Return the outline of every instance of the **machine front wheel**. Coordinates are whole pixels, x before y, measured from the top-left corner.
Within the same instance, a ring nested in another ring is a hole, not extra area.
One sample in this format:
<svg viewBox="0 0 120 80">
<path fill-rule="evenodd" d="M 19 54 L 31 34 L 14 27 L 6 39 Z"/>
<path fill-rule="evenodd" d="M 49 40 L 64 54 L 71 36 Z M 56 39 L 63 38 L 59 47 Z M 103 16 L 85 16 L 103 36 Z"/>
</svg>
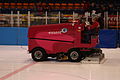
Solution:
<svg viewBox="0 0 120 80">
<path fill-rule="evenodd" d="M 80 51 L 76 49 L 71 49 L 73 50 L 68 51 L 68 57 L 69 61 L 74 62 L 78 62 L 82 60 L 82 54 L 80 54 Z"/>
<path fill-rule="evenodd" d="M 42 61 L 46 59 L 47 57 L 46 53 L 43 49 L 39 48 L 35 49 L 34 49 L 31 55 L 33 60 L 36 61 Z"/>
</svg>

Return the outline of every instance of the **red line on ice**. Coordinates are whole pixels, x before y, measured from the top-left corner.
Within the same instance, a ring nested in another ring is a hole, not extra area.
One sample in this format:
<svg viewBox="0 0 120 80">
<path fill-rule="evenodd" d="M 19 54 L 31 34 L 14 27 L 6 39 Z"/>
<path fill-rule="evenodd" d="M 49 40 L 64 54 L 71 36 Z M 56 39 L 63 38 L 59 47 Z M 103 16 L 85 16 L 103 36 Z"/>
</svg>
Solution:
<svg viewBox="0 0 120 80">
<path fill-rule="evenodd" d="M 29 67 L 30 67 L 37 63 L 38 62 L 34 62 L 32 63 L 31 63 L 22 67 L 21 68 L 14 71 L 10 73 L 9 73 L 6 75 L 0 78 L 0 80 L 4 80 L 20 72 L 28 68 Z"/>
</svg>

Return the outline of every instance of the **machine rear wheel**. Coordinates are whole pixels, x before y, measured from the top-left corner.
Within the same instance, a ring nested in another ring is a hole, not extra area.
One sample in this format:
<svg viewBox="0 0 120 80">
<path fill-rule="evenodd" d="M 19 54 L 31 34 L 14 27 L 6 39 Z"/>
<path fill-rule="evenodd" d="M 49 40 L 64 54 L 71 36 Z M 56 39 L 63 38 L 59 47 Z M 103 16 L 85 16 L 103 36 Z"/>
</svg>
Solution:
<svg viewBox="0 0 120 80">
<path fill-rule="evenodd" d="M 82 60 L 82 55 L 79 50 L 75 49 L 71 49 L 73 50 L 68 51 L 68 57 L 69 61 L 74 62 L 78 62 Z"/>
<path fill-rule="evenodd" d="M 47 55 L 45 51 L 41 48 L 36 48 L 38 49 L 34 49 L 31 55 L 33 60 L 36 61 L 42 61 L 47 59 Z"/>
</svg>

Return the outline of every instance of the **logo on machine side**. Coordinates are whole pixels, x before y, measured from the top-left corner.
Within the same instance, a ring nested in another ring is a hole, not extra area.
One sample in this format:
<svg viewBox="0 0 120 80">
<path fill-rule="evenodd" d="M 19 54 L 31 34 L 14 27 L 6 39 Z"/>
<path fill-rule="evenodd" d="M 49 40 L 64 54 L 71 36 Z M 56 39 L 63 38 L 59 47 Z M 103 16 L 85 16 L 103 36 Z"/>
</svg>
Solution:
<svg viewBox="0 0 120 80">
<path fill-rule="evenodd" d="M 60 34 L 68 32 L 68 29 L 66 28 L 62 28 L 61 31 L 58 31 L 48 32 L 48 34 Z"/>
<path fill-rule="evenodd" d="M 69 30 L 67 28 L 63 28 L 61 31 L 63 33 L 65 33 Z"/>
</svg>

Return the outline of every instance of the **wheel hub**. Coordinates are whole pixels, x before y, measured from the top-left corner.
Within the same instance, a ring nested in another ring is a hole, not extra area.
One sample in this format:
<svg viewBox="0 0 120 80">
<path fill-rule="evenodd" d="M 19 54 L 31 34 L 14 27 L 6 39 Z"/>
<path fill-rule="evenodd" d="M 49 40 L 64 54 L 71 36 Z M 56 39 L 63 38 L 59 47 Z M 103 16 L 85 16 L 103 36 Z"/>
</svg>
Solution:
<svg viewBox="0 0 120 80">
<path fill-rule="evenodd" d="M 71 59 L 75 60 L 78 59 L 79 55 L 78 52 L 74 51 L 73 52 L 72 51 L 70 55 Z"/>
<path fill-rule="evenodd" d="M 43 56 L 41 51 L 36 51 L 35 54 L 35 58 L 37 59 L 41 59 L 42 57 Z"/>
</svg>

